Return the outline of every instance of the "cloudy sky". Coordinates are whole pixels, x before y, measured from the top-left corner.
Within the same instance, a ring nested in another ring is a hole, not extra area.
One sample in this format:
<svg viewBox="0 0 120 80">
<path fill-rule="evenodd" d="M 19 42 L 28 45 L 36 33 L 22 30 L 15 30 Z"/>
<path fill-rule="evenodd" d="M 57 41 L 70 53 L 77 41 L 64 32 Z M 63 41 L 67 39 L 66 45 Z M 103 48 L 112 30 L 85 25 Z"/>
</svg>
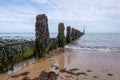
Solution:
<svg viewBox="0 0 120 80">
<path fill-rule="evenodd" d="M 49 21 L 49 26 L 50 32 L 57 32 L 58 24 L 60 22 L 64 22 L 65 26 L 69 26 L 69 25 L 75 28 L 82 30 L 84 25 L 86 25 L 86 32 L 91 33 L 120 33 L 120 0 L 0 0 L 0 32 L 34 32 L 35 24 L 35 18 L 37 14 L 41 14 L 45 13 L 48 17 Z"/>
</svg>

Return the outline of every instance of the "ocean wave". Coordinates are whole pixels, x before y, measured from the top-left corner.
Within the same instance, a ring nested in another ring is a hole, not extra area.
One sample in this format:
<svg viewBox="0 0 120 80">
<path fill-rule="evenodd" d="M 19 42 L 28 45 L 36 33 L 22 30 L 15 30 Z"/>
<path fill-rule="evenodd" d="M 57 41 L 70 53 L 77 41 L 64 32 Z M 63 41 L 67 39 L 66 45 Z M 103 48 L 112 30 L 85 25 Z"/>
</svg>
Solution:
<svg viewBox="0 0 120 80">
<path fill-rule="evenodd" d="M 81 46 L 77 46 L 71 45 L 66 45 L 65 48 L 74 49 L 87 50 L 102 51 L 120 51 L 120 47 L 115 47 L 117 48 L 113 47 L 115 48 L 107 47 L 91 47 L 83 46 L 85 47 Z"/>
</svg>

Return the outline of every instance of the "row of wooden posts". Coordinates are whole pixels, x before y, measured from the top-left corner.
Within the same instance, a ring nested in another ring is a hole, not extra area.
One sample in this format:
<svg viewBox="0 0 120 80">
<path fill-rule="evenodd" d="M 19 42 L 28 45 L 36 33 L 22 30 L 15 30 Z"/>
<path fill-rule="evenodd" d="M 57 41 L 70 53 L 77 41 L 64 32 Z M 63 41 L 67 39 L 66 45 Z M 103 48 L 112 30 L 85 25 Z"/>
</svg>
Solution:
<svg viewBox="0 0 120 80">
<path fill-rule="evenodd" d="M 84 33 L 85 32 L 81 32 L 78 30 L 73 28 L 72 29 L 69 25 L 66 30 L 67 30 L 67 33 L 65 37 L 64 29 L 65 31 L 64 23 L 59 23 L 58 26 L 58 34 L 56 38 L 50 38 L 50 36 L 48 26 L 48 19 L 46 15 L 45 14 L 41 14 L 36 16 L 36 21 L 35 25 L 36 29 L 34 30 L 36 30 L 36 34 L 35 47 L 34 53 L 36 58 L 40 58 L 40 57 L 44 56 L 45 53 L 47 53 L 52 50 L 57 48 L 58 47 L 64 47 L 66 43 L 67 44 L 68 44 L 82 36 Z"/>
<path fill-rule="evenodd" d="M 18 42 L 8 43 L 0 44 L 0 73 L 5 72 L 9 69 L 12 69 L 13 71 L 13 65 L 21 61 L 28 59 L 32 57 L 39 58 L 45 55 L 45 53 L 48 53 L 53 50 L 58 48 L 59 47 L 64 47 L 66 43 L 67 44 L 68 44 L 82 36 L 84 33 L 79 31 L 79 30 L 73 28 L 72 29 L 69 25 L 66 30 L 67 30 L 67 33 L 65 37 L 64 29 L 65 31 L 64 23 L 59 23 L 58 26 L 58 34 L 56 38 L 50 38 L 50 36 L 48 26 L 48 19 L 46 15 L 44 14 L 40 14 L 42 15 L 37 15 L 36 18 L 35 28 L 36 34 L 35 33 L 36 37 L 35 42 L 33 41 L 22 42 Z"/>
</svg>

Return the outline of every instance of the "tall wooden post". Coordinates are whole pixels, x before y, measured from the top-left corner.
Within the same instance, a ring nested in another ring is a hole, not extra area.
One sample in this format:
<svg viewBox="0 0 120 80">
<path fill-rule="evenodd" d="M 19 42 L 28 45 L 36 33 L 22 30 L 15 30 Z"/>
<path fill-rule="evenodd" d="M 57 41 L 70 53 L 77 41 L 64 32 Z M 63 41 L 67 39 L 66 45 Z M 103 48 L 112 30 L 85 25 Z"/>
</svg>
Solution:
<svg viewBox="0 0 120 80">
<path fill-rule="evenodd" d="M 64 29 L 64 23 L 59 23 L 58 28 L 58 37 L 57 35 L 58 41 L 58 47 L 64 47 L 65 45 L 65 38 L 64 31 L 65 27 Z"/>
<path fill-rule="evenodd" d="M 41 58 L 40 57 L 44 56 L 44 54 L 46 50 L 47 46 L 47 42 L 49 39 L 49 35 L 48 22 L 47 16 L 45 14 L 41 14 L 36 16 L 36 21 L 35 26 L 36 30 L 35 28 L 36 34 L 35 47 L 35 52 L 34 50 L 35 57 Z"/>
<path fill-rule="evenodd" d="M 72 34 L 71 31 L 71 27 L 69 25 L 66 30 L 67 30 L 66 39 L 66 43 L 70 43 L 72 38 L 71 35 Z"/>
</svg>

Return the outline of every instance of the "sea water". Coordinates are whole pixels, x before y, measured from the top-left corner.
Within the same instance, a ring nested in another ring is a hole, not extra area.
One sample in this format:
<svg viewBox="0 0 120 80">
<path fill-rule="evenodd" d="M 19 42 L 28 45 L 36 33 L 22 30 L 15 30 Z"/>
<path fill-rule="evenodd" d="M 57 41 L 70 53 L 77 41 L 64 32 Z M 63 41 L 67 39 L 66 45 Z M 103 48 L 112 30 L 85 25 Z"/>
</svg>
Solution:
<svg viewBox="0 0 120 80">
<path fill-rule="evenodd" d="M 0 33 L 0 38 L 3 39 L 20 39 L 33 40 L 34 42 L 35 38 L 35 33 L 30 32 L 32 33 L 24 33 L 20 32 L 22 33 Z M 57 33 L 50 33 L 50 37 L 53 38 L 55 38 L 57 35 Z"/>
<path fill-rule="evenodd" d="M 94 50 L 109 51 L 120 51 L 120 33 L 87 33 L 80 38 L 73 44 L 66 46 L 68 48 L 69 47 L 70 48 L 79 49 Z"/>
<path fill-rule="evenodd" d="M 120 33 L 87 33 L 85 34 L 80 38 L 73 43 L 75 44 L 70 44 L 65 46 L 65 48 L 81 49 L 92 50 L 102 50 L 107 51 L 111 50 L 116 51 L 120 51 Z M 5 39 L 24 39 L 31 40 L 35 41 L 35 33 L 0 33 L 0 38 Z M 50 33 L 50 37 L 53 38 L 57 37 L 57 33 Z"/>
</svg>

